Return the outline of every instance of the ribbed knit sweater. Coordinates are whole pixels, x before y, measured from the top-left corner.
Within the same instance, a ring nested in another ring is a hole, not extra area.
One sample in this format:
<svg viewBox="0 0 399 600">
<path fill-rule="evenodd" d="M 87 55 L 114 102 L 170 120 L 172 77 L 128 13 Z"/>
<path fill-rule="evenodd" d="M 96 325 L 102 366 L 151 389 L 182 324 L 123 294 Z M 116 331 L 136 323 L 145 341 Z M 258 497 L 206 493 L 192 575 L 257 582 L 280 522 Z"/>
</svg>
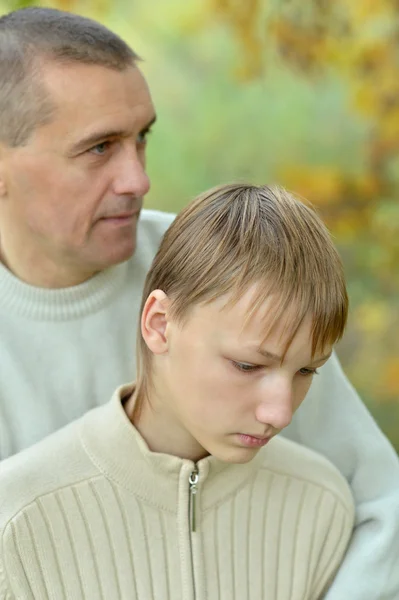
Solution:
<svg viewBox="0 0 399 600">
<path fill-rule="evenodd" d="M 314 600 L 321 598 L 343 557 L 353 527 L 354 507 L 347 483 L 331 463 L 309 450 L 283 439 L 273 439 L 249 464 L 231 465 L 209 456 L 195 464 L 189 460 L 151 452 L 124 412 L 121 400 L 132 388 L 118 389 L 109 403 L 88 413 L 84 417 L 43 441 L 0 465 L 0 600 L 120 600 Z M 199 474 L 196 492 L 190 491 L 189 479 L 196 466 Z"/>
<path fill-rule="evenodd" d="M 142 291 L 146 275 L 165 231 L 173 220 L 174 215 L 150 210 L 142 210 L 139 221 L 136 252 L 128 261 L 103 271 L 80 285 L 61 289 L 47 289 L 34 287 L 21 281 L 0 264 L 0 460 L 25 448 L 79 417 L 92 408 L 107 401 L 117 386 L 135 378 L 135 357 L 136 335 Z"/>
<path fill-rule="evenodd" d="M 0 460 L 30 445 L 82 415 L 87 411 L 107 401 L 117 385 L 135 378 L 135 341 L 140 303 L 144 279 L 164 232 L 173 219 L 173 215 L 144 209 L 139 220 L 137 250 L 129 261 L 109 269 L 78 286 L 64 289 L 42 289 L 25 284 L 0 265 Z M 397 456 L 344 375 L 334 354 L 314 380 L 307 397 L 282 435 L 313 449 L 329 458 L 350 483 L 356 502 L 356 527 L 343 563 L 327 596 L 327 600 L 399 600 L 399 464 Z"/>
</svg>

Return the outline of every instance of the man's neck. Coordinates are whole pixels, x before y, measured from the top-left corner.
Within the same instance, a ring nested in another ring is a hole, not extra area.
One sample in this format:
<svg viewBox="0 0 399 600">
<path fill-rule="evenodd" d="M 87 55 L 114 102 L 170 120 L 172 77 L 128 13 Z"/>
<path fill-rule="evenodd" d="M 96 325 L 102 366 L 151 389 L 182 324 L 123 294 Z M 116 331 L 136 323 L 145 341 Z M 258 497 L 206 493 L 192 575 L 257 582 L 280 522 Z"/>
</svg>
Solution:
<svg viewBox="0 0 399 600">
<path fill-rule="evenodd" d="M 95 272 L 74 269 L 70 265 L 58 264 L 49 257 L 38 257 L 23 251 L 20 253 L 14 253 L 4 249 L 0 241 L 0 262 L 16 277 L 25 283 L 35 287 L 53 289 L 66 288 L 76 286 L 88 280 L 96 274 Z"/>
</svg>

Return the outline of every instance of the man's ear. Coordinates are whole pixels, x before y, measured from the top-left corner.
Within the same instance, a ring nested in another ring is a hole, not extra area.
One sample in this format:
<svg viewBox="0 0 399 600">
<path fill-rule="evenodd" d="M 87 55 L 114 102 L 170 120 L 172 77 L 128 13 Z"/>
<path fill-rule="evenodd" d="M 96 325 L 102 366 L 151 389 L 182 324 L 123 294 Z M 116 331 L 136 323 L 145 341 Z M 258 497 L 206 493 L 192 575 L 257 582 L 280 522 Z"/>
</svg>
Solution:
<svg viewBox="0 0 399 600">
<path fill-rule="evenodd" d="M 168 349 L 167 329 L 168 319 L 167 312 L 170 305 L 169 297 L 161 290 L 155 290 L 148 296 L 143 309 L 141 319 L 141 332 L 144 340 L 150 351 L 156 354 L 164 354 Z"/>
</svg>

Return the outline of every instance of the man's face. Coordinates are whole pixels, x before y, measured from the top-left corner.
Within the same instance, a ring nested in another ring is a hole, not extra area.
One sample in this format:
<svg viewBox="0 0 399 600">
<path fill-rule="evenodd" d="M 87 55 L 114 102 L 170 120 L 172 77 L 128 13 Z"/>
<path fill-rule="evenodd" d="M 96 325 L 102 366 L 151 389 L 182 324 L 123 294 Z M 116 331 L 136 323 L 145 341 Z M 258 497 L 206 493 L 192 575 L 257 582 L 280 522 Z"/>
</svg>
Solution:
<svg viewBox="0 0 399 600">
<path fill-rule="evenodd" d="M 120 72 L 100 66 L 74 63 L 61 65 L 49 62 L 43 66 L 44 83 L 56 108 L 51 122 L 36 129 L 25 146 L 14 148 L 2 147 L 0 158 L 1 199 L 0 208 L 2 247 L 7 255 L 7 245 L 20 245 L 20 253 L 30 253 L 32 261 L 50 257 L 54 264 L 62 268 L 68 267 L 84 277 L 129 258 L 135 250 L 137 221 L 144 195 L 148 192 L 150 183 L 145 171 L 145 150 L 146 134 L 155 117 L 154 109 L 146 83 L 138 68 L 131 66 Z"/>
<path fill-rule="evenodd" d="M 307 318 L 301 326 L 281 364 L 286 338 L 283 334 L 283 324 L 278 324 L 264 342 L 262 333 L 275 301 L 269 298 L 245 326 L 254 290 L 249 290 L 234 307 L 224 308 L 226 297 L 205 305 L 198 305 L 190 313 L 187 321 L 181 326 L 170 322 L 167 327 L 168 351 L 155 361 L 159 368 L 155 371 L 156 393 L 154 417 L 161 419 L 172 452 L 196 460 L 210 453 L 226 462 L 243 463 L 249 461 L 268 440 L 289 424 L 295 411 L 304 399 L 317 368 L 326 362 L 331 348 L 311 359 L 311 319 Z"/>
</svg>

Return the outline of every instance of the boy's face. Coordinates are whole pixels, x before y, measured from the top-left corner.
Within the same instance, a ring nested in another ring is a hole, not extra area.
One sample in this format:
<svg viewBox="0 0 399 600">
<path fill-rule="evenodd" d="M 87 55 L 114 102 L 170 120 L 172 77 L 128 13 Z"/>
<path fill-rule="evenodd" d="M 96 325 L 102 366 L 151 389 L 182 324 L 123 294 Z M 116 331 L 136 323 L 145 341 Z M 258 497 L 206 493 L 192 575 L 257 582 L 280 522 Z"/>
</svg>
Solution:
<svg viewBox="0 0 399 600">
<path fill-rule="evenodd" d="M 270 297 L 246 325 L 254 290 L 250 290 L 233 307 L 224 307 L 226 297 L 208 304 L 195 306 L 182 326 L 170 320 L 166 329 L 167 351 L 154 360 L 155 408 L 153 416 L 162 426 L 159 430 L 165 437 L 164 451 L 195 460 L 210 454 L 226 462 L 244 463 L 250 460 L 267 441 L 290 423 L 293 414 L 305 397 L 317 368 L 325 363 L 332 348 L 327 348 L 323 353 L 311 358 L 311 317 L 304 321 L 289 348 L 282 364 L 280 358 L 285 348 L 286 338 L 282 335 L 284 323 L 279 323 L 264 342 L 265 323 L 277 300 Z"/>
</svg>

